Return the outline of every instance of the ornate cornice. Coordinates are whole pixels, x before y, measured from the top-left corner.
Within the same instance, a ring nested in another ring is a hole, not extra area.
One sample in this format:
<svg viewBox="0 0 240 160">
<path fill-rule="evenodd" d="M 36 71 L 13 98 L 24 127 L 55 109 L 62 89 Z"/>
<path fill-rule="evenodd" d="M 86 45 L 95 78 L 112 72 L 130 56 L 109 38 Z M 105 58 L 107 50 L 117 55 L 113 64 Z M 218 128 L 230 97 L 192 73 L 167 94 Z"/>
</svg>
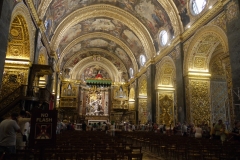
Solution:
<svg viewBox="0 0 240 160">
<path fill-rule="evenodd" d="M 102 4 L 98 4 L 100 5 L 95 5 L 82 8 L 75 11 L 66 17 L 57 27 L 51 40 L 51 43 L 53 50 L 56 50 L 61 40 L 68 28 L 84 20 L 95 17 L 107 17 L 115 19 L 123 23 L 135 33 L 140 40 L 144 48 L 147 58 L 151 58 L 156 53 L 155 48 L 153 44 L 153 41 L 150 34 L 144 25 L 135 17 L 129 13 L 117 7 L 110 5 Z"/>
<path fill-rule="evenodd" d="M 108 39 L 115 42 L 116 43 L 127 53 L 130 58 L 132 62 L 134 71 L 136 72 L 138 69 L 138 67 L 136 59 L 130 48 L 123 42 L 117 38 L 109 34 L 100 32 L 93 32 L 95 33 L 91 33 L 83 35 L 77 38 L 70 43 L 63 51 L 60 58 L 60 63 L 65 55 L 66 57 L 66 55 L 71 48 L 78 43 L 84 40 L 92 38 L 103 38 Z"/>
</svg>

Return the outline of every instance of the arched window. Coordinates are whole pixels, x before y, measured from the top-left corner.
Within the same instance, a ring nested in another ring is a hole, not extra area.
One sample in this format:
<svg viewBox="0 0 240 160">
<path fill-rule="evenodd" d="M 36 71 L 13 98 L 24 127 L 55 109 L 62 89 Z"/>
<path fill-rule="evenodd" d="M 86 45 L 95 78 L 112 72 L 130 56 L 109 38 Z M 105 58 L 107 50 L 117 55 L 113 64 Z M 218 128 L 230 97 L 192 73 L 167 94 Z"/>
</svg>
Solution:
<svg viewBox="0 0 240 160">
<path fill-rule="evenodd" d="M 131 68 L 130 67 L 129 72 L 130 78 L 132 78 L 134 73 L 133 69 Z"/>
<path fill-rule="evenodd" d="M 164 30 L 160 32 L 160 37 L 159 35 L 160 40 L 160 44 L 163 46 L 165 46 L 167 44 L 168 38 L 168 34 L 166 30 Z"/>
<path fill-rule="evenodd" d="M 192 3 L 190 3 L 191 5 L 191 7 L 193 14 L 197 15 L 197 14 L 201 13 L 204 8 L 205 8 L 207 0 L 192 0 Z"/>
<path fill-rule="evenodd" d="M 144 55 L 140 55 L 140 63 L 142 67 L 146 62 L 146 57 Z"/>
</svg>

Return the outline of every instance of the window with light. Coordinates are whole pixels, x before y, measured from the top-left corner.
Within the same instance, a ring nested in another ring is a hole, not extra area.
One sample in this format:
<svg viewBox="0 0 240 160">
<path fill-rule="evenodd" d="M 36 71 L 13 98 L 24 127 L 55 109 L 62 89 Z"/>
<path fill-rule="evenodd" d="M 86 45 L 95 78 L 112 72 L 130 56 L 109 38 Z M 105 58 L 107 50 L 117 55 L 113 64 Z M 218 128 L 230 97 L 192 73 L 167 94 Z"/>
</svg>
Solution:
<svg viewBox="0 0 240 160">
<path fill-rule="evenodd" d="M 207 1 L 208 0 L 192 0 L 191 6 L 192 4 L 192 10 L 195 15 L 196 15 L 202 12 L 206 5 Z"/>
<path fill-rule="evenodd" d="M 140 58 L 140 63 L 142 67 L 146 62 L 146 57 L 143 55 L 141 55 Z"/>
<path fill-rule="evenodd" d="M 167 31 L 164 30 L 160 32 L 160 42 L 162 46 L 165 46 L 167 43 L 168 39 L 168 35 Z"/>
<path fill-rule="evenodd" d="M 133 74 L 133 69 L 131 68 L 130 67 L 129 72 L 130 78 L 132 78 L 134 73 Z"/>
</svg>

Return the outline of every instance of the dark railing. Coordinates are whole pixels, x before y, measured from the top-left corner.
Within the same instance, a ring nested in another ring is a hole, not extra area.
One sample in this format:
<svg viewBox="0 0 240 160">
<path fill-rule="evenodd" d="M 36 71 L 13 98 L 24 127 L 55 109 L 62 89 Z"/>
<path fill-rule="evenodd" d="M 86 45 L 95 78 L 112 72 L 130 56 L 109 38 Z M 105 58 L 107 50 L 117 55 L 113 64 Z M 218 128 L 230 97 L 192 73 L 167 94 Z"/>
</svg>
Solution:
<svg viewBox="0 0 240 160">
<path fill-rule="evenodd" d="M 2 116 L 6 114 L 8 112 L 13 108 L 14 108 L 17 103 L 21 100 L 39 101 L 48 103 L 51 95 L 50 91 L 49 91 L 45 88 L 41 88 L 37 87 L 27 88 L 30 87 L 26 85 L 22 85 L 16 89 L 10 94 L 0 100 L 0 116 Z"/>
</svg>

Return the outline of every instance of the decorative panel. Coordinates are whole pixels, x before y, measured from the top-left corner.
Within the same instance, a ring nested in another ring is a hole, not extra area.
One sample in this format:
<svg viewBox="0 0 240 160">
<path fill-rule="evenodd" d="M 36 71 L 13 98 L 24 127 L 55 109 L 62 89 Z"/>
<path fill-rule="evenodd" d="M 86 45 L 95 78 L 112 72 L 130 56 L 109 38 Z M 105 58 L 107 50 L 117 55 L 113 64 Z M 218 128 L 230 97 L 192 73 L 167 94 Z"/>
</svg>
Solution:
<svg viewBox="0 0 240 160">
<path fill-rule="evenodd" d="M 189 101 L 187 107 L 187 120 L 188 122 L 192 122 L 195 124 L 199 124 L 203 122 L 210 124 L 210 90 L 210 84 L 209 80 L 201 80 L 189 79 L 188 90 L 187 92 L 189 92 L 187 97 Z"/>
<path fill-rule="evenodd" d="M 30 47 L 28 30 L 27 25 L 24 18 L 21 16 L 17 16 L 13 21 L 11 27 L 9 37 L 9 39 L 7 51 L 6 58 L 17 59 L 30 59 Z"/>
<path fill-rule="evenodd" d="M 138 110 L 139 116 L 138 115 L 140 123 L 141 124 L 146 124 L 148 121 L 147 106 L 147 99 L 139 99 L 139 106 Z"/>
<path fill-rule="evenodd" d="M 169 126 L 174 123 L 174 93 L 159 93 L 158 96 L 158 100 L 157 115 L 156 113 L 157 119 L 157 123 L 162 124 L 167 124 L 165 125 Z"/>
<path fill-rule="evenodd" d="M 2 83 L 0 98 L 1 99 L 5 97 L 9 94 L 13 92 L 16 89 L 22 85 L 27 85 L 28 75 L 28 69 L 23 69 L 21 68 L 17 69 L 13 68 L 9 69 L 10 68 L 5 68 L 4 71 Z"/>
<path fill-rule="evenodd" d="M 129 102 L 129 110 L 135 110 L 135 102 Z"/>
<path fill-rule="evenodd" d="M 227 116 L 226 118 L 227 110 L 229 107 L 228 101 L 227 84 L 226 82 L 216 81 L 212 81 L 211 84 L 211 107 L 212 105 L 211 111 L 211 115 L 212 115 L 211 119 L 212 123 L 217 123 L 220 118 L 221 120 L 222 118 L 223 122 L 227 121 Z"/>
<path fill-rule="evenodd" d="M 139 84 L 139 95 L 147 95 L 147 80 L 145 79 L 141 79 L 140 83 Z"/>
<path fill-rule="evenodd" d="M 77 88 L 75 84 L 67 82 L 66 82 L 62 84 L 61 91 L 61 97 L 76 97 L 77 95 Z"/>
</svg>

